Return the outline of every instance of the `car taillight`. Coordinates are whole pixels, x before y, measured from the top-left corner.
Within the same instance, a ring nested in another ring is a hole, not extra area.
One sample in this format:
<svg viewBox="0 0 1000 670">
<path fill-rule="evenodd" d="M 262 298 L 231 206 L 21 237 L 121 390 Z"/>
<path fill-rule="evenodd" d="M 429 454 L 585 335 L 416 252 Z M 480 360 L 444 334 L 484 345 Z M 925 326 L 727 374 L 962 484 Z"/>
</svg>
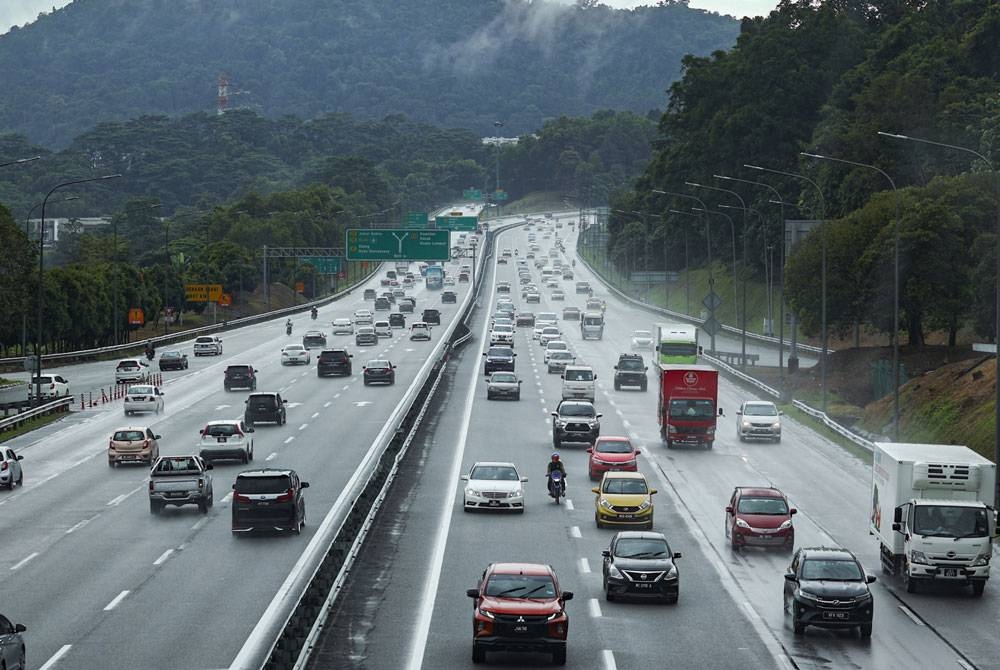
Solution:
<svg viewBox="0 0 1000 670">
<path fill-rule="evenodd" d="M 143 448 L 147 448 L 149 445 L 149 440 L 147 439 L 146 438 L 143 442 Z"/>
<path fill-rule="evenodd" d="M 149 492 L 152 493 L 154 489 L 154 484 L 152 480 L 150 480 L 148 485 L 149 487 Z"/>
<path fill-rule="evenodd" d="M 238 437 L 242 438 L 246 436 L 245 435 L 242 431 L 237 431 L 235 435 Z"/>
<path fill-rule="evenodd" d="M 8 462 L 4 461 L 0 467 L 0 471 L 7 471 L 9 467 L 9 466 Z"/>
<path fill-rule="evenodd" d="M 250 502 L 250 497 L 234 492 L 233 497 L 234 502 L 238 501 L 239 502 Z"/>
<path fill-rule="evenodd" d="M 284 493 L 280 495 L 276 498 L 276 502 L 291 502 L 294 497 L 294 489 L 289 489 Z"/>
<path fill-rule="evenodd" d="M 109 450 L 115 450 L 115 445 L 113 440 L 109 440 Z"/>
</svg>

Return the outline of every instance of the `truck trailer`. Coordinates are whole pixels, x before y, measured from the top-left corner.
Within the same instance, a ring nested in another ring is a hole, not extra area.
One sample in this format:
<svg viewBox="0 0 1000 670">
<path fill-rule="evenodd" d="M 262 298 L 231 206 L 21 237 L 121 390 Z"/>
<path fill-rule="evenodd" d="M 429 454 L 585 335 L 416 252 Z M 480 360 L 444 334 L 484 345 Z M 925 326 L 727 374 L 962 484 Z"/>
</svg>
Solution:
<svg viewBox="0 0 1000 670">
<path fill-rule="evenodd" d="M 659 364 L 659 378 L 658 417 L 661 437 L 668 449 L 678 444 L 684 444 L 712 448 L 716 430 L 717 417 L 723 415 L 722 409 L 717 407 L 718 393 L 718 370 L 704 365 L 683 365 Z"/>
</svg>

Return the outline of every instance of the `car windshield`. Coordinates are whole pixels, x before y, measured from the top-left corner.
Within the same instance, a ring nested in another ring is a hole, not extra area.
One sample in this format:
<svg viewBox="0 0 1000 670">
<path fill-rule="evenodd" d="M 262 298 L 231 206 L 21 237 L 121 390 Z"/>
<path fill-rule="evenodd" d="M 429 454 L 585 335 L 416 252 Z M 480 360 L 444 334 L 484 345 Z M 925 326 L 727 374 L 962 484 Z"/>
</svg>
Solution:
<svg viewBox="0 0 1000 670">
<path fill-rule="evenodd" d="M 769 403 L 765 404 L 748 404 L 744 406 L 743 414 L 749 416 L 777 416 L 778 412 L 775 406 Z"/>
<path fill-rule="evenodd" d="M 141 430 L 116 430 L 112 436 L 112 440 L 117 441 L 140 441 L 145 439 L 145 433 Z"/>
<path fill-rule="evenodd" d="M 351 325 L 350 324 L 350 320 L 345 318 L 339 318 L 333 321 L 334 325 L 341 326 Z"/>
<path fill-rule="evenodd" d="M 554 598 L 556 594 L 555 586 L 550 576 L 544 575 L 522 575 L 495 574 L 491 576 L 485 589 L 485 595 L 495 597 L 526 598 Z"/>
<path fill-rule="evenodd" d="M 122 361 L 117 365 L 117 369 L 131 369 L 140 367 L 139 364 L 133 361 Z"/>
<path fill-rule="evenodd" d="M 595 415 L 595 410 L 592 405 L 581 403 L 575 403 L 571 404 L 565 404 L 560 407 L 559 412 L 560 416 L 567 416 L 572 417 L 576 416 L 583 417 L 591 417 Z"/>
<path fill-rule="evenodd" d="M 418 329 L 426 329 L 427 325 L 424 323 L 419 323 L 419 322 L 411 325 L 411 329 L 415 330 Z"/>
<path fill-rule="evenodd" d="M 615 556 L 623 558 L 650 559 L 671 557 L 671 553 L 668 545 L 665 540 L 657 538 L 622 538 L 618 542 L 615 548 Z"/>
<path fill-rule="evenodd" d="M 167 358 L 180 358 L 182 353 L 175 351 L 168 351 L 163 353 L 161 356 L 161 360 Z"/>
<path fill-rule="evenodd" d="M 225 437 L 236 435 L 240 432 L 238 428 L 235 424 L 214 424 L 206 427 L 203 435 L 212 437 L 227 436 Z"/>
<path fill-rule="evenodd" d="M 510 325 L 502 324 L 495 324 L 493 330 L 500 333 L 511 333 L 512 329 Z"/>
<path fill-rule="evenodd" d="M 593 381 L 593 372 L 590 370 L 574 370 L 570 369 L 565 372 L 565 381 L 582 381 L 586 382 Z"/>
<path fill-rule="evenodd" d="M 547 344 L 547 350 L 551 351 L 551 352 L 563 350 L 567 350 L 568 346 L 565 342 L 561 341 L 552 341 Z"/>
<path fill-rule="evenodd" d="M 604 322 L 600 316 L 584 316 L 584 325 L 593 326 L 599 326 Z"/>
<path fill-rule="evenodd" d="M 553 351 L 550 356 L 550 361 L 570 361 L 574 359 L 571 353 L 567 351 Z"/>
<path fill-rule="evenodd" d="M 275 408 L 276 402 L 274 398 L 267 396 L 251 396 L 249 399 L 248 404 L 251 409 L 258 410 L 271 410 Z"/>
<path fill-rule="evenodd" d="M 545 335 L 559 335 L 560 333 L 559 328 L 552 326 L 548 326 L 543 328 L 541 332 Z"/>
<path fill-rule="evenodd" d="M 154 392 L 154 387 L 150 386 L 142 385 L 136 385 L 130 387 L 127 392 L 128 395 L 152 395 Z"/>
<path fill-rule="evenodd" d="M 249 366 L 229 366 L 226 371 L 229 374 L 234 374 L 245 375 L 250 373 L 250 369 Z"/>
<path fill-rule="evenodd" d="M 235 488 L 236 493 L 245 494 L 277 494 L 286 492 L 291 488 L 290 483 L 290 478 L 286 475 L 269 476 L 238 477 L 236 481 Z"/>
<path fill-rule="evenodd" d="M 358 334 L 370 334 L 374 332 L 374 328 L 369 326 L 363 326 L 365 327 L 360 327 L 358 330 Z"/>
<path fill-rule="evenodd" d="M 650 332 L 646 331 L 638 330 L 633 332 L 633 337 L 637 339 L 650 339 L 652 336 Z"/>
<path fill-rule="evenodd" d="M 915 507 L 913 533 L 927 537 L 944 537 L 957 538 L 986 537 L 988 533 L 987 511 L 981 508 L 963 507 L 941 505 L 920 505 Z"/>
<path fill-rule="evenodd" d="M 648 494 L 648 489 L 646 482 L 642 479 L 608 478 L 604 483 L 603 492 L 609 494 L 629 494 L 633 495 Z"/>
<path fill-rule="evenodd" d="M 864 576 L 858 564 L 854 560 L 844 559 L 846 560 L 810 558 L 803 561 L 801 571 L 801 579 L 806 580 L 853 581 L 863 580 Z"/>
<path fill-rule="evenodd" d="M 300 351 L 304 351 L 304 347 L 301 345 L 289 345 L 284 348 L 285 351 L 294 352 Z"/>
<path fill-rule="evenodd" d="M 489 348 L 488 356 L 493 357 L 511 357 L 512 353 L 511 349 L 499 347 Z"/>
<path fill-rule="evenodd" d="M 519 477 L 517 472 L 514 468 L 509 466 L 487 465 L 477 465 L 472 470 L 469 477 L 472 480 L 507 481 L 519 481 Z"/>
<path fill-rule="evenodd" d="M 599 440 L 594 450 L 599 453 L 614 453 L 619 454 L 630 453 L 632 450 L 632 445 L 626 440 Z"/>
<path fill-rule="evenodd" d="M 552 312 L 542 312 L 537 315 L 538 320 L 543 321 L 556 321 L 557 317 L 556 313 Z"/>
<path fill-rule="evenodd" d="M 642 371 L 644 366 L 642 360 L 629 358 L 627 359 L 620 359 L 618 366 L 619 370 L 628 371 Z"/>
<path fill-rule="evenodd" d="M 197 343 L 203 343 L 201 344 L 210 343 L 214 343 L 214 339 L 210 337 L 199 337 L 194 341 Z"/>
<path fill-rule="evenodd" d="M 711 400 L 703 399 L 694 399 L 686 400 L 681 399 L 677 400 L 672 400 L 669 407 L 669 414 L 683 418 L 689 418 L 700 419 L 711 418 L 715 416 L 714 404 Z"/>
<path fill-rule="evenodd" d="M 789 512 L 787 504 L 783 499 L 774 497 L 763 497 L 745 496 L 740 498 L 738 505 L 738 512 L 745 514 L 787 516 Z"/>
<path fill-rule="evenodd" d="M 389 361 L 379 360 L 372 360 L 374 361 L 369 361 L 366 367 L 369 369 L 385 369 L 390 367 Z"/>
<path fill-rule="evenodd" d="M 494 373 L 490 378 L 492 382 L 513 383 L 517 381 L 516 375 L 509 373 Z"/>
</svg>

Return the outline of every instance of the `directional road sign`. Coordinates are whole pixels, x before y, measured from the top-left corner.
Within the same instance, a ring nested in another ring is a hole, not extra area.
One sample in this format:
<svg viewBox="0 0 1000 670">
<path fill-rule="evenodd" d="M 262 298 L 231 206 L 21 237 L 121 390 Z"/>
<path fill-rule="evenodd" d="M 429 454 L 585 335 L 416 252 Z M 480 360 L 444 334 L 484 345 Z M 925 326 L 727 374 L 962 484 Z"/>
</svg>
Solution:
<svg viewBox="0 0 1000 670">
<path fill-rule="evenodd" d="M 341 269 L 341 257 L 300 256 L 298 259 L 300 263 L 312 265 L 318 274 L 338 274 Z"/>
<path fill-rule="evenodd" d="M 474 216 L 437 216 L 435 220 L 435 227 L 440 230 L 457 231 L 476 231 L 478 223 L 478 217 Z"/>
<path fill-rule="evenodd" d="M 723 302 L 721 297 L 712 290 L 703 300 L 702 303 L 708 310 L 714 312 Z"/>
<path fill-rule="evenodd" d="M 721 328 L 721 324 L 712 315 L 709 318 L 705 320 L 701 326 L 701 329 L 711 337 L 717 334 Z"/>
<path fill-rule="evenodd" d="M 405 227 L 410 228 L 426 228 L 428 225 L 428 212 L 408 212 L 406 218 Z"/>
<path fill-rule="evenodd" d="M 630 281 L 633 283 L 663 283 L 667 281 L 667 273 L 663 271 L 639 271 L 637 272 L 632 272 L 630 276 Z"/>
<path fill-rule="evenodd" d="M 494 201 L 502 201 L 506 200 L 510 197 L 507 192 L 503 190 L 497 190 L 492 194 Z"/>
<path fill-rule="evenodd" d="M 346 238 L 347 259 L 351 261 L 394 261 L 398 260 L 413 261 L 447 261 L 450 257 L 449 230 L 368 229 L 348 229 L 345 234 Z"/>
<path fill-rule="evenodd" d="M 222 296 L 222 284 L 185 284 L 185 297 L 188 302 L 215 302 Z"/>
<path fill-rule="evenodd" d="M 477 200 L 482 200 L 483 194 L 481 190 L 477 189 L 467 189 L 463 191 L 463 199 L 476 201 Z"/>
</svg>

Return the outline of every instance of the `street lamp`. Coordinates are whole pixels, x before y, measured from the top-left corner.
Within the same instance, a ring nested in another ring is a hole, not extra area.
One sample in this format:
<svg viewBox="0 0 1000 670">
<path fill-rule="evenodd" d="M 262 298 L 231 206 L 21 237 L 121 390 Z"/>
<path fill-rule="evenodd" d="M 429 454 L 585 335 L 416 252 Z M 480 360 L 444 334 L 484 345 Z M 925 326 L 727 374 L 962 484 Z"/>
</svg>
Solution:
<svg viewBox="0 0 1000 670">
<path fill-rule="evenodd" d="M 686 306 L 685 313 L 690 316 L 691 312 L 690 299 L 690 269 L 689 264 L 688 231 L 687 227 L 684 227 L 685 270 L 685 274 Z M 668 213 L 676 214 L 702 219 L 699 215 L 680 210 L 672 209 L 667 209 Z"/>
<path fill-rule="evenodd" d="M 821 409 L 825 413 L 827 392 L 826 385 L 827 331 L 827 282 L 826 278 L 827 270 L 827 236 L 825 228 L 825 217 L 826 213 L 825 200 L 822 190 L 816 182 L 804 175 L 748 164 L 744 164 L 744 168 L 781 175 L 806 181 L 815 188 L 819 195 L 821 207 L 821 222 L 820 226 L 821 236 L 821 350 L 820 361 L 821 383 Z"/>
<path fill-rule="evenodd" d="M 35 403 L 40 405 L 41 395 L 41 349 L 44 275 L 44 244 L 45 216 L 47 200 L 56 191 L 67 186 L 98 181 L 120 178 L 122 174 L 113 174 L 99 177 L 63 182 L 58 184 L 48 191 L 42 202 L 42 208 L 38 249 L 39 263 L 38 284 L 36 298 L 36 310 L 35 359 Z"/>
<path fill-rule="evenodd" d="M 1000 462 L 1000 175 L 993 163 L 982 154 L 969 148 L 900 134 L 889 133 L 878 131 L 878 135 L 895 139 L 917 142 L 968 153 L 982 160 L 992 172 L 994 184 L 994 196 L 997 207 L 995 229 L 996 245 L 995 254 L 997 286 L 995 301 L 995 342 L 997 342 L 997 353 L 995 361 L 996 369 L 995 433 L 994 462 Z M 998 480 L 995 495 L 995 501 L 1000 501 L 1000 480 Z"/>
<path fill-rule="evenodd" d="M 497 216 L 500 217 L 502 209 L 499 201 L 500 181 L 500 149 L 501 145 L 499 132 L 500 133 L 504 123 L 500 121 L 495 121 L 494 126 L 497 130 L 498 135 L 497 135 L 495 144 L 496 148 L 496 176 L 495 189 L 497 196 Z"/>
<path fill-rule="evenodd" d="M 118 254 L 117 217 L 113 215 L 112 220 L 113 235 L 112 270 L 113 288 L 112 286 L 113 298 L 113 336 L 114 344 L 119 344 L 120 340 L 118 330 L 119 321 L 118 314 L 118 295 L 119 291 L 118 274 Z M 126 208 L 125 213 L 129 213 L 159 208 L 162 205 L 158 204 L 148 204 L 133 208 Z"/>
<path fill-rule="evenodd" d="M 728 222 L 731 231 L 732 245 L 732 271 L 733 301 L 734 309 L 738 318 L 739 313 L 737 307 L 736 285 L 737 283 L 737 271 L 735 245 L 735 232 L 734 223 L 731 217 L 722 212 L 695 207 L 691 207 L 693 211 L 701 212 L 704 214 L 714 214 L 723 217 Z"/>
<path fill-rule="evenodd" d="M 40 159 L 41 155 L 37 155 L 29 158 L 24 158 L 18 159 L 4 163 L 0 163 L 0 168 L 10 166 L 22 164 Z"/>
<path fill-rule="evenodd" d="M 22 328 L 21 351 L 22 355 L 27 355 L 27 316 L 28 310 L 26 304 L 22 316 Z M 36 209 L 42 206 L 42 202 L 38 202 L 30 208 L 25 219 L 25 236 L 30 243 L 30 233 L 29 228 L 31 216 Z M 79 196 L 68 196 L 58 202 L 65 202 L 79 199 Z M 40 227 L 39 235 L 44 237 L 44 229 Z M 35 159 L 21 159 L 22 162 Z"/>
<path fill-rule="evenodd" d="M 893 352 L 892 368 L 893 386 L 893 439 L 899 443 L 900 398 L 899 379 L 899 348 L 900 260 L 900 200 L 897 188 L 892 178 L 883 170 L 873 165 L 823 155 L 804 152 L 799 153 L 804 157 L 835 162 L 873 170 L 885 177 L 892 188 L 895 202 L 894 245 L 893 326 L 891 339 Z"/>
</svg>

